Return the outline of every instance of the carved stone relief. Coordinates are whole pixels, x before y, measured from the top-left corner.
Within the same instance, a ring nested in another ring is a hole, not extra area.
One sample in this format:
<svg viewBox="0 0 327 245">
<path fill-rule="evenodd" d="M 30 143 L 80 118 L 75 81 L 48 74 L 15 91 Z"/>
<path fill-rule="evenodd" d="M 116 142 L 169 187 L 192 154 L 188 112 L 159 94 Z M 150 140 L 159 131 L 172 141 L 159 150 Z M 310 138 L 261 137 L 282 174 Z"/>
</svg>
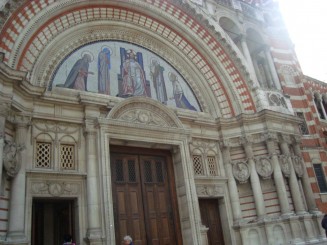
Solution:
<svg viewBox="0 0 327 245">
<path fill-rule="evenodd" d="M 215 185 L 200 185 L 196 187 L 197 195 L 200 197 L 213 197 L 222 196 L 224 192 L 223 191 L 223 187 Z"/>
<path fill-rule="evenodd" d="M 167 126 L 167 123 L 163 120 L 159 116 L 155 114 L 150 111 L 139 109 L 135 110 L 132 110 L 127 112 L 120 117 L 122 120 L 135 123 L 139 123 L 148 125 L 161 126 Z"/>
<path fill-rule="evenodd" d="M 298 176 L 298 177 L 302 177 L 304 173 L 303 165 L 303 161 L 301 157 L 299 156 L 294 156 L 292 157 L 293 163 L 293 164 L 295 171 Z"/>
<path fill-rule="evenodd" d="M 269 92 L 268 91 L 267 96 L 269 103 L 270 106 L 280 106 L 286 108 L 287 108 L 287 105 L 285 99 L 282 95 L 275 93 Z"/>
<path fill-rule="evenodd" d="M 289 177 L 290 175 L 291 170 L 290 167 L 291 167 L 289 161 L 289 156 L 285 155 L 280 155 L 279 158 L 280 166 L 282 171 L 285 176 L 285 177 Z"/>
<path fill-rule="evenodd" d="M 49 195 L 57 197 L 62 196 L 72 195 L 76 195 L 80 193 L 80 188 L 79 184 L 75 183 L 64 182 L 54 181 L 39 181 L 41 182 L 36 182 L 32 183 L 31 189 L 31 193 L 33 194 L 42 195 Z"/>
<path fill-rule="evenodd" d="M 234 162 L 233 164 L 232 162 L 233 168 L 233 174 L 236 179 L 241 183 L 245 183 L 247 182 L 250 175 L 249 167 L 247 163 L 245 162 Z"/>
<path fill-rule="evenodd" d="M 6 174 L 10 177 L 14 177 L 19 171 L 21 167 L 21 160 L 19 159 L 20 155 L 20 153 L 24 148 L 24 146 L 22 145 L 16 145 L 16 143 L 8 141 L 5 141 L 5 143 L 3 151 L 3 165 L 6 171 Z"/>
<path fill-rule="evenodd" d="M 255 159 L 256 165 L 255 163 L 256 169 L 257 171 L 260 176 L 264 179 L 270 179 L 273 172 L 273 170 L 271 162 L 269 158 L 270 157 L 260 157 L 262 158 L 257 158 Z"/>
</svg>

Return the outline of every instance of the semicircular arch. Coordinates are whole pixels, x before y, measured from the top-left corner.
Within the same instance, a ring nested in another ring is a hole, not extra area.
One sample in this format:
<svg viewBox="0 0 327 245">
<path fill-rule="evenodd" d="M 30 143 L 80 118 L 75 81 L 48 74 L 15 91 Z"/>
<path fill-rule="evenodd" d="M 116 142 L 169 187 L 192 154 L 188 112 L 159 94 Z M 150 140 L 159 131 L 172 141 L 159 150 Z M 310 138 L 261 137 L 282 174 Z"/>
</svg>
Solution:
<svg viewBox="0 0 327 245">
<path fill-rule="evenodd" d="M 23 49 L 18 50 L 10 50 L 11 45 L 5 44 L 6 47 L 0 47 L 0 49 L 6 49 L 6 56 L 5 60 L 9 60 L 11 55 L 20 57 L 15 64 L 16 68 L 30 72 L 37 59 L 51 41 L 68 27 L 76 26 L 78 21 L 86 23 L 93 20 L 104 19 L 122 21 L 137 24 L 145 29 L 155 32 L 168 41 L 173 45 L 184 55 L 189 59 L 206 80 L 210 87 L 218 102 L 222 117 L 231 117 L 243 112 L 248 113 L 252 113 L 256 111 L 255 106 L 247 80 L 246 72 L 240 69 L 233 59 L 235 54 L 227 52 L 213 32 L 212 27 L 207 27 L 196 19 L 186 12 L 182 11 L 180 6 L 175 5 L 167 1 L 154 1 L 141 6 L 140 1 L 135 1 L 135 9 L 131 4 L 121 7 L 122 3 L 113 1 L 105 4 L 101 1 L 95 1 L 91 4 L 84 1 L 76 1 L 75 9 L 70 5 L 66 12 L 61 8 L 60 13 L 56 16 L 54 15 L 45 25 L 38 27 L 38 29 L 30 32 L 29 38 Z M 174 30 L 173 25 L 178 22 L 182 31 L 187 32 L 186 39 L 178 34 L 179 31 Z M 156 10 L 149 15 L 142 12 L 141 7 L 151 8 L 151 10 Z M 14 24 L 11 26 L 7 26 L 6 31 L 15 28 Z M 159 17 L 156 20 L 153 15 L 160 13 Z M 163 19 L 171 21 L 163 23 Z M 211 50 L 210 54 L 206 53 Z"/>
</svg>

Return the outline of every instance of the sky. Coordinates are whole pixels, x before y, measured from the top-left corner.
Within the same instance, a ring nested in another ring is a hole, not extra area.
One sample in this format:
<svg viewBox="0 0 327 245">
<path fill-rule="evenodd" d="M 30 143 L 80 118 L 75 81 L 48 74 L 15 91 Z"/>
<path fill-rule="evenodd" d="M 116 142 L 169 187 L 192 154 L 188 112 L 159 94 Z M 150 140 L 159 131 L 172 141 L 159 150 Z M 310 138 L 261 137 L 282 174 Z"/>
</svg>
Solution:
<svg viewBox="0 0 327 245">
<path fill-rule="evenodd" d="M 306 75 L 327 83 L 327 0 L 278 0 L 281 11 L 286 25 L 292 41 L 303 72 Z"/>
</svg>

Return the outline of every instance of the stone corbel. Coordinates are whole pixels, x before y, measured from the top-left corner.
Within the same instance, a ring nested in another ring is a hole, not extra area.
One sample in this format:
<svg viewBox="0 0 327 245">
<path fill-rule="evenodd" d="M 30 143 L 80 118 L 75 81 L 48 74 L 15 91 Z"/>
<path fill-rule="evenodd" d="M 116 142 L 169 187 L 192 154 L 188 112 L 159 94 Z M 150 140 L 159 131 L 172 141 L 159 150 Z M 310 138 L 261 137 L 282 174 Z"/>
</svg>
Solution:
<svg viewBox="0 0 327 245">
<path fill-rule="evenodd" d="M 21 165 L 20 152 L 26 147 L 23 145 L 16 145 L 16 143 L 9 141 L 6 140 L 5 143 L 3 153 L 3 165 L 6 171 L 6 174 L 11 178 L 16 176 L 16 175 L 19 171 L 21 167 Z"/>
</svg>

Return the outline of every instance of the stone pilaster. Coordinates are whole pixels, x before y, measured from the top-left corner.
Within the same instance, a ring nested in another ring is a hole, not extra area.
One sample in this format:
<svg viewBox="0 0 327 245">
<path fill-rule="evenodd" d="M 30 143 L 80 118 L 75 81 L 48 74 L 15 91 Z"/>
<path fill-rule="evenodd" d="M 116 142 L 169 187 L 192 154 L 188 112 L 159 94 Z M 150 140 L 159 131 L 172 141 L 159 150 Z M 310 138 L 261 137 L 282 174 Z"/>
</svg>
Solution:
<svg viewBox="0 0 327 245">
<path fill-rule="evenodd" d="M 88 224 L 87 235 L 86 235 L 90 245 L 102 244 L 101 237 L 102 237 L 101 226 L 100 214 L 99 191 L 98 171 L 99 169 L 97 157 L 97 143 L 96 139 L 97 133 L 92 127 L 88 125 L 85 129 L 86 146 L 86 150 L 87 180 L 87 204 Z"/>
<path fill-rule="evenodd" d="M 243 145 L 246 155 L 250 169 L 250 180 L 254 198 L 258 218 L 260 219 L 264 217 L 266 213 L 264 200 L 261 186 L 259 177 L 256 170 L 253 151 L 251 138 L 247 137 L 248 138 L 243 137 L 245 138 L 241 138 L 241 144 Z"/>
<path fill-rule="evenodd" d="M 290 141 L 290 137 L 288 136 L 283 136 L 282 135 L 280 144 L 282 153 L 286 156 L 288 161 L 290 165 L 290 170 L 289 183 L 292 196 L 295 209 L 296 213 L 298 214 L 302 214 L 306 213 L 305 207 L 303 201 L 300 189 L 295 171 L 292 162 L 290 155 L 289 145 Z"/>
<path fill-rule="evenodd" d="M 278 157 L 276 152 L 275 143 L 277 139 L 277 135 L 269 133 L 265 135 L 265 139 L 267 146 L 268 151 L 271 157 L 273 167 L 273 171 L 274 183 L 275 183 L 279 201 L 282 215 L 286 215 L 291 213 L 286 189 L 286 185 L 285 185 L 283 176 L 279 163 Z"/>
<path fill-rule="evenodd" d="M 228 186 L 231 203 L 233 216 L 234 221 L 239 221 L 242 217 L 241 209 L 237 186 L 235 179 L 233 175 L 231 162 L 230 153 L 230 149 L 229 142 L 225 140 L 220 145 L 222 149 L 222 155 L 225 167 L 228 180 Z"/>
<path fill-rule="evenodd" d="M 11 150 L 16 151 L 17 157 L 12 160 L 18 162 L 14 163 L 21 167 L 17 171 L 16 175 L 12 177 L 10 202 L 8 231 L 6 239 L 6 244 L 27 244 L 27 240 L 25 228 L 25 199 L 26 195 L 25 191 L 26 175 L 25 169 L 26 163 L 26 156 L 25 143 L 30 141 L 27 139 L 28 135 L 27 132 L 30 120 L 29 118 L 25 117 L 20 117 L 16 116 L 13 121 L 15 125 L 16 130 L 15 145 L 12 146 L 20 148 L 19 152 L 16 148 Z"/>
</svg>

